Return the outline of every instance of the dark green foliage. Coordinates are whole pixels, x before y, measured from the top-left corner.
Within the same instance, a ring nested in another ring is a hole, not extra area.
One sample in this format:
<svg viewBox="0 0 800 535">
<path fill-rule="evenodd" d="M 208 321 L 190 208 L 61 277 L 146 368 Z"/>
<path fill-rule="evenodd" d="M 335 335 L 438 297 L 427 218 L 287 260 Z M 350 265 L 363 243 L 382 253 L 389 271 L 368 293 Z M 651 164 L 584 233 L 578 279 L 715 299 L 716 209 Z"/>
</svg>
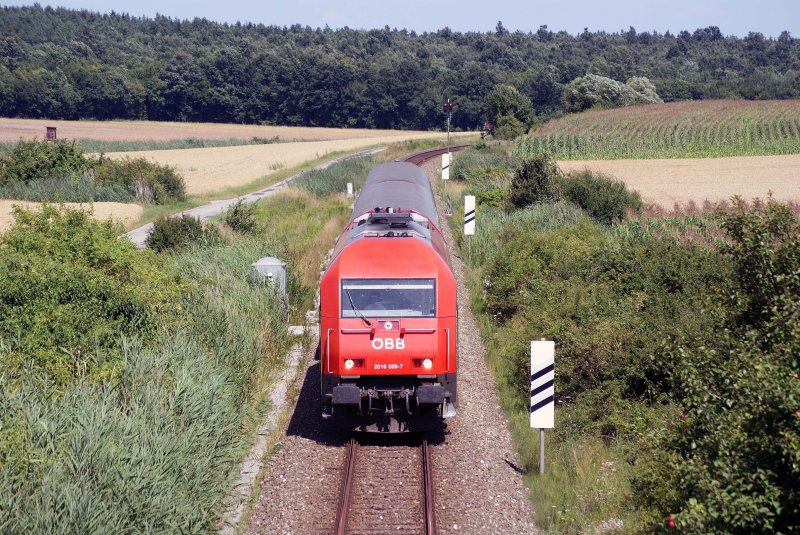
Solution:
<svg viewBox="0 0 800 535">
<path fill-rule="evenodd" d="M 16 209 L 16 225 L 0 238 L 0 339 L 8 352 L 4 357 L 0 369 L 14 378 L 23 366 L 47 383 L 63 384 L 82 376 L 102 376 L 112 373 L 119 361 L 120 336 L 131 335 L 153 338 L 160 316 L 169 310 L 171 300 L 175 298 L 175 283 L 158 268 L 159 262 L 150 254 L 139 254 L 130 243 L 118 238 L 119 230 L 111 222 L 99 223 L 92 221 L 86 212 L 68 209 L 61 211 L 46 204 L 41 212 L 33 213 Z"/>
<path fill-rule="evenodd" d="M 88 169 L 90 162 L 83 157 L 83 150 L 73 142 L 62 141 L 48 142 L 32 141 L 20 141 L 8 152 L 0 158 L 0 187 L 12 186 L 18 184 L 28 184 L 36 180 L 81 174 Z"/>
<path fill-rule="evenodd" d="M 518 166 L 511 181 L 509 201 L 514 208 L 522 208 L 531 204 L 554 201 L 557 197 L 557 185 L 561 177 L 560 171 L 555 161 L 545 154 L 537 154 L 523 160 Z"/>
<path fill-rule="evenodd" d="M 526 133 L 526 126 L 518 119 L 512 115 L 502 115 L 497 117 L 493 131 L 493 136 L 498 139 L 503 140 L 511 140 Z"/>
<path fill-rule="evenodd" d="M 120 295 L 163 294 L 165 307 L 150 302 L 154 313 L 145 323 L 133 316 L 114 330 L 116 352 L 112 364 L 97 368 L 93 353 L 76 351 L 70 344 L 52 355 L 80 372 L 59 384 L 32 363 L 36 352 L 15 353 L 20 330 L 0 333 L 0 484 L 0 530 L 4 533 L 206 533 L 215 530 L 232 485 L 231 475 L 248 448 L 247 439 L 264 408 L 265 378 L 275 370 L 289 343 L 274 293 L 248 283 L 249 264 L 258 257 L 278 254 L 263 238 L 239 241 L 236 245 L 187 250 L 168 258 L 158 258 L 150 251 L 137 251 L 125 240 L 71 211 L 61 219 L 49 212 L 29 222 L 27 214 L 11 231 L 14 253 L 0 246 L 0 259 L 20 264 L 22 250 L 39 261 L 28 266 L 27 280 L 15 274 L 16 284 L 10 287 L 11 313 L 33 315 L 47 300 L 31 301 L 30 293 L 51 294 L 60 308 L 45 307 L 38 321 L 56 335 L 76 323 L 87 340 L 108 323 L 107 316 L 89 313 L 113 305 Z M 113 277 L 117 285 L 102 284 L 90 295 L 73 284 L 89 271 L 96 272 L 91 285 Z M 24 283 L 44 277 L 35 271 L 48 273 L 47 284 L 31 288 Z M 7 308 L 0 311 L 0 324 L 9 316 Z"/>
<path fill-rule="evenodd" d="M 241 199 L 237 203 L 227 210 L 224 218 L 225 224 L 235 231 L 243 233 L 251 233 L 255 231 L 257 227 L 255 216 L 255 208 L 252 203 L 245 204 Z"/>
<path fill-rule="evenodd" d="M 500 83 L 510 83 L 529 100 L 539 115 L 550 116 L 565 110 L 560 98 L 565 84 L 589 73 L 624 81 L 636 76 L 649 77 L 665 100 L 716 98 L 797 98 L 800 94 L 800 42 L 787 32 L 775 39 L 762 36 L 703 38 L 716 32 L 702 29 L 679 36 L 652 32 L 588 33 L 577 35 L 541 28 L 536 32 L 456 32 L 447 28 L 423 34 L 391 29 L 359 30 L 214 23 L 202 18 L 190 21 L 158 16 L 154 19 L 37 6 L 1 8 L 0 22 L 0 116 L 107 119 L 111 118 L 392 128 L 442 129 L 445 121 L 441 106 L 444 95 L 454 99 L 453 128 L 478 129 L 485 121 L 484 99 Z"/>
<path fill-rule="evenodd" d="M 621 221 L 625 214 L 626 209 L 638 210 L 641 206 L 641 199 L 638 192 L 628 190 L 623 182 L 589 170 L 571 173 L 559 179 L 558 189 L 562 199 L 567 200 L 576 204 L 601 223 L 608 224 Z"/>
<path fill-rule="evenodd" d="M 518 135 L 525 133 L 526 126 L 531 123 L 533 116 L 533 109 L 529 98 L 521 94 L 514 86 L 506 84 L 499 84 L 485 97 L 485 112 L 487 120 L 493 125 L 492 134 L 501 139 L 512 139 Z"/>
<path fill-rule="evenodd" d="M 797 533 L 800 510 L 800 321 L 800 226 L 795 216 L 784 206 L 771 202 L 756 204 L 751 210 L 738 201 L 733 212 L 719 214 L 731 243 L 724 251 L 735 267 L 736 287 L 731 291 L 719 293 L 719 301 L 729 301 L 730 308 L 714 316 L 715 328 L 681 342 L 675 352 L 682 364 L 673 371 L 679 387 L 676 397 L 682 411 L 671 432 L 656 447 L 658 456 L 668 469 L 655 470 L 645 463 L 639 482 L 642 500 L 655 501 L 662 512 L 674 513 L 680 533 Z"/>
<path fill-rule="evenodd" d="M 158 252 L 181 249 L 194 244 L 203 245 L 213 244 L 219 241 L 219 233 L 215 227 L 205 224 L 199 220 L 200 219 L 186 215 L 180 217 L 164 218 L 155 221 L 152 229 L 146 240 L 146 246 Z"/>
</svg>

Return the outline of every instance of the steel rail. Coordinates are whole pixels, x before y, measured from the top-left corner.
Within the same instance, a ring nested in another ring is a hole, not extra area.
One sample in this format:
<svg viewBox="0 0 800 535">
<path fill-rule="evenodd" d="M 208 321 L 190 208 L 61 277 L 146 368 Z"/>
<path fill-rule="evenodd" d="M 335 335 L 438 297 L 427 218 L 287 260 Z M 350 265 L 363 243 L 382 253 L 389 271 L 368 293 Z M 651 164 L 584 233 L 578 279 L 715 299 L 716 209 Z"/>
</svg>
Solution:
<svg viewBox="0 0 800 535">
<path fill-rule="evenodd" d="M 448 152 L 456 152 L 467 148 L 472 145 L 457 145 L 459 146 L 444 147 L 415 153 L 399 159 L 398 161 L 405 161 L 420 166 L 426 162 L 436 157 Z"/>
<path fill-rule="evenodd" d="M 425 526 L 425 535 L 435 535 L 436 531 L 435 522 L 435 510 L 434 491 L 432 469 L 432 465 L 430 457 L 428 442 L 426 438 L 422 439 L 422 459 L 423 481 L 424 504 Z"/>
<path fill-rule="evenodd" d="M 345 535 L 347 526 L 347 520 L 355 469 L 355 463 L 357 447 L 357 443 L 355 439 L 351 438 L 346 447 L 345 454 L 345 466 L 336 520 L 336 535 Z"/>
<path fill-rule="evenodd" d="M 348 527 L 348 515 L 351 507 L 352 491 L 354 483 L 358 444 L 355 438 L 351 438 L 346 447 L 344 461 L 343 476 L 336 518 L 336 524 L 335 531 L 336 535 L 345 535 Z M 436 535 L 434 487 L 430 450 L 427 439 L 423 437 L 420 448 L 421 458 L 423 505 L 423 535 Z"/>
</svg>

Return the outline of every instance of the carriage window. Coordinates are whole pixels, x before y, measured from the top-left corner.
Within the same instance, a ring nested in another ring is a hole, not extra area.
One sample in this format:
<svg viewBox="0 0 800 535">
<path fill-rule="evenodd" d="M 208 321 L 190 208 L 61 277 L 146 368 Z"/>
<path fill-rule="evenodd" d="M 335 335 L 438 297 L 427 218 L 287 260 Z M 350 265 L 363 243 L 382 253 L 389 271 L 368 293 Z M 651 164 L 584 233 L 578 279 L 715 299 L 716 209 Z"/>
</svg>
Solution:
<svg viewBox="0 0 800 535">
<path fill-rule="evenodd" d="M 341 305 L 343 318 L 359 317 L 359 313 L 367 317 L 435 317 L 435 279 L 342 279 Z"/>
</svg>

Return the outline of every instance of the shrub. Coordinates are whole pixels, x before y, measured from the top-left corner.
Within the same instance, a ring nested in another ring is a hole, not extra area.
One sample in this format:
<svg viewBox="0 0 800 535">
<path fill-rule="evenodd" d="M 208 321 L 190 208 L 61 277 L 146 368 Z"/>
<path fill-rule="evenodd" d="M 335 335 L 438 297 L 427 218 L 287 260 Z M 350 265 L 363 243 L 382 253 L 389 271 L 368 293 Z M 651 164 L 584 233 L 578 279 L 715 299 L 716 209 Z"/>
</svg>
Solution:
<svg viewBox="0 0 800 535">
<path fill-rule="evenodd" d="M 506 140 L 511 140 L 526 133 L 526 129 L 524 124 L 512 115 L 500 115 L 496 120 L 492 135 L 497 139 Z"/>
<path fill-rule="evenodd" d="M 143 203 L 166 204 L 185 200 L 186 196 L 184 179 L 175 172 L 172 167 L 151 162 L 144 158 L 133 159 L 127 157 L 122 160 L 114 160 L 103 158 L 97 161 L 93 168 L 94 177 L 99 185 L 120 185 L 134 189 L 137 201 Z"/>
<path fill-rule="evenodd" d="M 93 222 L 87 212 L 44 205 L 40 213 L 15 209 L 16 223 L 0 239 L 0 343 L 8 352 L 0 363 L 0 369 L 16 378 L 23 363 L 28 371 L 47 383 L 61 385 L 80 377 L 104 377 L 114 373 L 119 359 L 120 336 L 140 336 L 146 340 L 154 337 L 161 316 L 170 310 L 177 286 L 151 253 L 140 254 L 127 240 L 118 239 L 119 229 L 109 221 L 102 223 Z"/>
<path fill-rule="evenodd" d="M 514 208 L 522 208 L 530 204 L 555 201 L 556 197 L 556 185 L 561 176 L 557 164 L 545 154 L 537 154 L 523 160 L 517 168 L 511 181 L 509 201 Z"/>
<path fill-rule="evenodd" d="M 598 107 L 602 108 L 628 106 L 636 104 L 659 103 L 664 102 L 657 94 L 654 86 L 646 77 L 633 77 L 625 84 L 610 78 L 591 74 L 576 78 L 565 87 L 562 96 L 567 111 L 579 112 L 589 108 Z"/>
<path fill-rule="evenodd" d="M 638 192 L 628 190 L 623 182 L 615 180 L 602 174 L 586 170 L 571 173 L 564 177 L 559 178 L 558 189 L 562 198 L 576 204 L 601 223 L 608 224 L 617 221 L 621 221 L 624 217 L 626 207 L 637 211 L 641 206 L 641 199 Z"/>
<path fill-rule="evenodd" d="M 250 233 L 255 231 L 257 227 L 255 216 L 255 208 L 252 203 L 246 204 L 240 199 L 238 202 L 227 210 L 224 218 L 225 224 L 235 231 L 245 233 Z"/>
<path fill-rule="evenodd" d="M 205 224 L 197 218 L 186 215 L 179 217 L 163 218 L 154 222 L 153 228 L 146 240 L 146 246 L 158 252 L 181 249 L 192 244 L 213 244 L 219 241 L 220 237 L 216 228 Z"/>
<path fill-rule="evenodd" d="M 82 149 L 74 143 L 61 140 L 53 142 L 35 141 L 20 141 L 7 153 L 0 157 L 0 187 L 29 183 L 35 180 L 46 179 L 53 177 L 83 173 L 89 166 L 89 161 L 84 158 Z"/>
<path fill-rule="evenodd" d="M 800 382 L 797 378 L 800 331 L 797 320 L 800 315 L 800 224 L 786 207 L 773 202 L 757 203 L 751 210 L 738 200 L 732 213 L 718 215 L 732 243 L 723 251 L 735 267 L 736 286 L 718 293 L 717 300 L 730 306 L 726 312 L 715 315 L 715 327 L 677 343 L 674 352 L 681 361 L 674 374 L 681 413 L 672 430 L 655 447 L 668 469 L 654 470 L 644 464 L 639 482 L 640 500 L 655 502 L 663 513 L 674 513 L 678 529 L 685 533 L 795 533 L 800 506 L 798 483 L 800 479 Z"/>
</svg>

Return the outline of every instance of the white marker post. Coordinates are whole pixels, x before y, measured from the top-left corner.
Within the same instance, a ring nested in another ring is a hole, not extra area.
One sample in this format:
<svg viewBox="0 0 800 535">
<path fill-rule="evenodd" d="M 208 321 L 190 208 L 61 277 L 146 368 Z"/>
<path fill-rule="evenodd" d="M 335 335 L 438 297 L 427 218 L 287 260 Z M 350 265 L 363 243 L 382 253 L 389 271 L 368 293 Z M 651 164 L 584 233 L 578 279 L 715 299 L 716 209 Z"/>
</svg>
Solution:
<svg viewBox="0 0 800 535">
<path fill-rule="evenodd" d="M 476 213 L 475 209 L 476 201 L 475 196 L 465 196 L 464 201 L 464 235 L 470 236 L 475 234 L 476 220 Z"/>
<path fill-rule="evenodd" d="M 349 182 L 347 184 L 347 196 L 348 198 L 352 198 L 354 195 L 353 183 Z"/>
<path fill-rule="evenodd" d="M 539 474 L 544 474 L 544 429 L 553 429 L 554 422 L 554 341 L 539 340 L 541 341 L 531 341 L 531 380 L 530 403 L 530 428 L 540 428 Z"/>
<path fill-rule="evenodd" d="M 449 170 L 451 157 L 451 153 L 442 154 L 442 180 L 449 180 Z"/>
</svg>

